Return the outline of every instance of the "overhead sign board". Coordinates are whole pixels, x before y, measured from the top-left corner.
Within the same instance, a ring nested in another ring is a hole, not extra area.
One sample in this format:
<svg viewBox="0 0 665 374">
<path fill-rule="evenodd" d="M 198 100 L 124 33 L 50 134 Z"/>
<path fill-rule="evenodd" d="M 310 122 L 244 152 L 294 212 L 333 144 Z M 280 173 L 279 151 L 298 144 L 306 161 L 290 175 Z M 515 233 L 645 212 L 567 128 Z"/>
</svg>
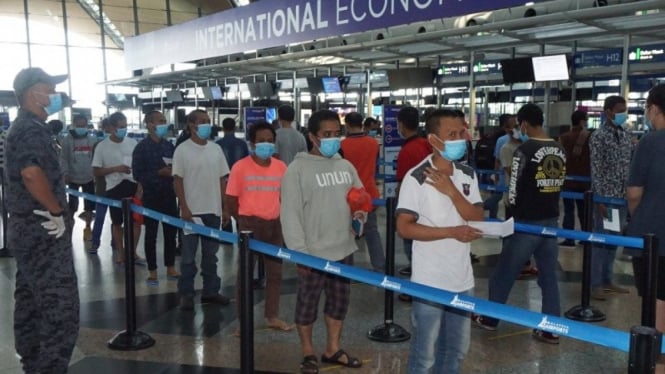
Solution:
<svg viewBox="0 0 665 374">
<path fill-rule="evenodd" d="M 654 45 L 656 46 L 635 47 L 631 48 L 629 53 L 628 60 L 631 62 L 661 62 L 665 61 L 665 45 Z"/>
<path fill-rule="evenodd" d="M 623 49 L 613 49 L 579 52 L 574 55 L 574 66 L 576 69 L 581 68 L 595 67 L 606 66 L 621 65 L 623 60 Z"/>
<path fill-rule="evenodd" d="M 445 64 L 440 67 L 437 72 L 438 76 L 444 76 L 442 77 L 451 76 L 465 76 L 470 74 L 469 63 L 460 63 L 458 64 Z"/>
<path fill-rule="evenodd" d="M 319 0 L 273 0 L 255 2 L 248 5 L 216 13 L 152 32 L 125 39 L 125 63 L 129 71 L 179 62 L 195 60 L 308 41 L 346 34 L 356 33 L 410 23 L 523 5 L 523 0 Z"/>
<path fill-rule="evenodd" d="M 497 74 L 501 73 L 501 67 L 500 60 L 489 60 L 487 61 L 479 61 L 473 65 L 473 70 L 474 74 Z"/>
</svg>

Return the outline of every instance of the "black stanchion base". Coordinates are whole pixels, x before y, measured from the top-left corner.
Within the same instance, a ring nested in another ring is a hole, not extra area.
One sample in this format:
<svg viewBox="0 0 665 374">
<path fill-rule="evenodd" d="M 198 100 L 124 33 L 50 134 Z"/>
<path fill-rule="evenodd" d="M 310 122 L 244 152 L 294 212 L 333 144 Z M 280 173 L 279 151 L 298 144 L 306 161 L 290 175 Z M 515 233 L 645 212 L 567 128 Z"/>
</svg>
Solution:
<svg viewBox="0 0 665 374">
<path fill-rule="evenodd" d="M 569 319 L 586 322 L 597 322 L 604 321 L 606 318 L 605 314 L 600 311 L 592 306 L 585 306 L 579 305 L 570 309 L 565 313 L 565 317 Z"/>
<path fill-rule="evenodd" d="M 392 323 L 385 323 L 375 327 L 367 333 L 367 337 L 372 340 L 380 342 L 392 343 L 397 342 L 402 342 L 410 339 L 410 334 L 403 328 L 399 325 Z"/>
<path fill-rule="evenodd" d="M 155 344 L 155 340 L 148 334 L 140 331 L 136 331 L 132 334 L 128 333 L 125 329 L 117 334 L 108 342 L 108 346 L 110 349 L 124 351 L 132 351 L 146 349 L 151 347 Z"/>
<path fill-rule="evenodd" d="M 12 253 L 11 252 L 8 248 L 1 248 L 0 251 L 0 258 L 4 258 L 13 257 Z"/>
</svg>

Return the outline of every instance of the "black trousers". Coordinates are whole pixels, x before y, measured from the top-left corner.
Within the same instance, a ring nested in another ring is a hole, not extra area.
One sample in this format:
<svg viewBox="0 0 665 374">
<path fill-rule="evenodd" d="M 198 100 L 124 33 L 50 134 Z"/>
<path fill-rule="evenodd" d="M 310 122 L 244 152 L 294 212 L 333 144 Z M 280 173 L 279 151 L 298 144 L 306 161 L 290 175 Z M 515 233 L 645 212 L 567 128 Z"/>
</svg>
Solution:
<svg viewBox="0 0 665 374">
<path fill-rule="evenodd" d="M 143 203 L 144 207 L 174 217 L 179 217 L 175 194 L 172 191 L 159 193 L 145 191 L 143 198 Z M 145 233 L 144 242 L 144 248 L 148 269 L 152 271 L 157 269 L 156 250 L 156 242 L 158 231 L 158 227 L 160 222 L 144 216 Z M 162 223 L 164 250 L 164 265 L 168 267 L 174 265 L 175 259 L 176 238 L 177 228 L 167 224 Z"/>
</svg>

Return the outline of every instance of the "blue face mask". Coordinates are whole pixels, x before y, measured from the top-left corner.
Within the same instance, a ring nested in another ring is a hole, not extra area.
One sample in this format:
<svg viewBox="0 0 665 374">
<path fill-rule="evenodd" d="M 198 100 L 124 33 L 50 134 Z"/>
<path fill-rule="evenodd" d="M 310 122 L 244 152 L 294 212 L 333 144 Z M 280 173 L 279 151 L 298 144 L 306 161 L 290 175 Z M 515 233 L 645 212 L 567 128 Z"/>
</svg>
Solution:
<svg viewBox="0 0 665 374">
<path fill-rule="evenodd" d="M 449 161 L 454 161 L 458 160 L 463 157 L 466 152 L 467 144 L 465 139 L 452 140 L 448 140 L 444 141 L 439 138 L 435 136 L 436 138 L 444 144 L 444 150 L 438 150 L 441 156 L 445 159 Z"/>
<path fill-rule="evenodd" d="M 614 124 L 620 127 L 624 128 L 628 117 L 628 113 L 626 112 L 622 112 L 618 113 L 615 113 L 614 118 L 612 121 Z"/>
<path fill-rule="evenodd" d="M 370 130 L 368 133 L 369 136 L 372 137 L 376 137 L 377 133 L 377 131 L 375 130 Z"/>
<path fill-rule="evenodd" d="M 206 140 L 210 137 L 212 126 L 211 128 L 211 124 L 199 124 L 197 128 L 196 135 L 201 139 Z"/>
<path fill-rule="evenodd" d="M 116 134 L 114 135 L 120 139 L 124 139 L 124 138 L 127 134 L 127 128 L 119 128 L 117 129 L 116 130 Z"/>
<path fill-rule="evenodd" d="M 334 156 L 339 150 L 341 146 L 341 139 L 337 137 L 333 138 L 325 138 L 321 139 L 321 144 L 319 148 L 320 153 L 325 157 L 330 158 Z"/>
<path fill-rule="evenodd" d="M 88 132 L 89 131 L 85 128 L 75 127 L 74 130 L 75 134 L 80 137 L 86 136 Z"/>
<path fill-rule="evenodd" d="M 168 131 L 168 125 L 166 124 L 162 124 L 164 125 L 157 125 L 155 129 L 155 133 L 158 137 L 163 138 L 165 137 Z"/>
<path fill-rule="evenodd" d="M 49 105 L 43 107 L 45 111 L 49 116 L 62 110 L 63 106 L 62 95 L 59 93 L 48 94 L 49 101 Z"/>
<path fill-rule="evenodd" d="M 275 145 L 274 143 L 266 142 L 262 142 L 260 143 L 256 143 L 255 146 L 255 152 L 256 156 L 263 160 L 266 160 L 270 158 L 275 152 Z"/>
</svg>

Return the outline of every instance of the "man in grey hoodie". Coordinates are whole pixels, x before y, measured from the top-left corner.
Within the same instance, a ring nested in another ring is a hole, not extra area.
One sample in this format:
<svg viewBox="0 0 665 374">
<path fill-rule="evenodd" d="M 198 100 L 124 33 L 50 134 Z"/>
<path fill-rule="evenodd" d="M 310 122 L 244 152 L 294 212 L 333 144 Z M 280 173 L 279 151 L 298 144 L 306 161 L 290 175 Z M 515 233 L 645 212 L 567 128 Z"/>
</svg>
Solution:
<svg viewBox="0 0 665 374">
<path fill-rule="evenodd" d="M 84 116 L 78 115 L 74 117 L 72 128 L 69 132 L 68 136 L 64 137 L 62 144 L 62 150 L 60 156 L 61 169 L 68 187 L 75 190 L 81 189 L 83 192 L 94 195 L 95 191 L 94 180 L 91 167 L 93 149 L 97 139 L 88 135 L 88 119 Z M 86 225 L 84 229 L 83 237 L 86 249 L 90 249 L 92 242 L 92 233 L 91 229 L 92 213 L 95 207 L 95 203 L 91 200 L 84 200 L 84 212 L 83 216 Z M 73 195 L 69 195 L 69 212 L 72 216 L 76 213 L 78 206 L 79 198 Z"/>
<path fill-rule="evenodd" d="M 341 269 L 335 263 L 352 264 L 352 255 L 357 249 L 352 228 L 352 216 L 347 200 L 348 193 L 353 187 L 362 188 L 362 184 L 353 165 L 339 156 L 341 126 L 337 113 L 325 110 L 313 113 L 308 123 L 309 139 L 314 145 L 309 153 L 301 152 L 296 155 L 282 180 L 281 199 L 281 213 L 283 237 L 288 248 L 328 260 L 328 273 L 298 265 L 298 285 L 295 321 L 302 345 L 303 359 L 301 366 L 301 373 L 318 373 L 318 363 L 312 343 L 312 330 L 316 317 L 321 291 L 325 291 L 326 299 L 324 311 L 327 334 L 327 347 L 320 360 L 355 368 L 363 364 L 340 348 L 340 337 L 344 319 L 347 312 L 350 298 L 349 280 L 335 275 Z"/>
</svg>

